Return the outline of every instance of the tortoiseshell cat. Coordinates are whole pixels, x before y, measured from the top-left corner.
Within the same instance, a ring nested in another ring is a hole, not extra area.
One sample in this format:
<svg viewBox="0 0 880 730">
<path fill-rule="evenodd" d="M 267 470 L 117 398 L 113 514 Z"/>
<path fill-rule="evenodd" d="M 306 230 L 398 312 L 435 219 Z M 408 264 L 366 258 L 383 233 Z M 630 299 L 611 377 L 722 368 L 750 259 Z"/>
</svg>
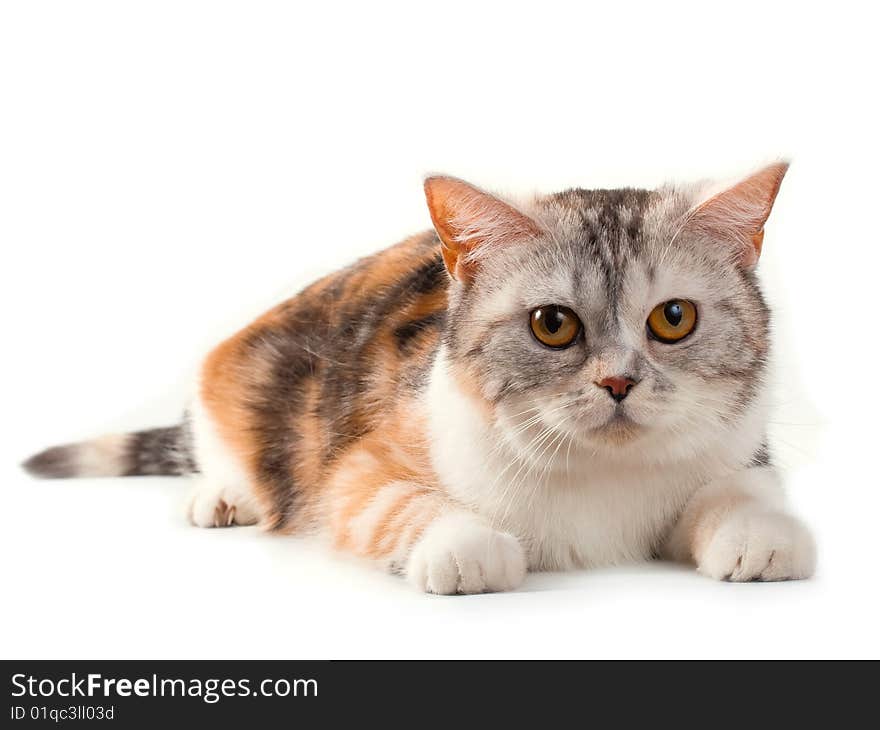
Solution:
<svg viewBox="0 0 880 730">
<path fill-rule="evenodd" d="M 47 477 L 155 474 L 193 474 L 190 520 L 201 527 L 256 524 L 281 533 L 318 532 L 340 547 L 405 575 L 418 588 L 441 595 L 516 589 L 528 570 L 554 570 L 663 557 L 692 562 L 707 576 L 735 581 L 798 579 L 813 573 L 815 548 L 807 529 L 782 510 L 779 483 L 765 444 L 769 313 L 754 276 L 765 224 L 788 165 L 778 162 L 730 186 L 673 186 L 652 190 L 567 190 L 515 206 L 455 178 L 430 177 L 424 187 L 435 230 L 418 235 L 318 281 L 221 344 L 205 359 L 196 395 L 181 425 L 50 448 L 25 463 L 30 472 Z"/>
</svg>

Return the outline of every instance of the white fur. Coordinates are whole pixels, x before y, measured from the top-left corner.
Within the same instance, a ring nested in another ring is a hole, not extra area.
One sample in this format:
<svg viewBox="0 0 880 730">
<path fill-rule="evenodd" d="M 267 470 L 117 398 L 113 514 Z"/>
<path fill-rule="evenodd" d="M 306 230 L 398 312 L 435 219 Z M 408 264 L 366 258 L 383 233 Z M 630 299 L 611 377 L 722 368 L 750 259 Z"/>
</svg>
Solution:
<svg viewBox="0 0 880 730">
<path fill-rule="evenodd" d="M 73 468 L 74 473 L 78 474 L 98 477 L 109 476 L 117 476 L 123 474 L 127 465 L 126 456 L 128 443 L 131 438 L 130 434 L 114 434 L 100 437 L 77 445 L 74 451 L 75 464 Z"/>
<path fill-rule="evenodd" d="M 782 512 L 769 509 L 762 502 L 750 501 L 727 517 L 717 529 L 704 553 L 700 556 L 697 567 L 700 572 L 712 578 L 741 582 L 756 580 L 769 581 L 808 578 L 814 571 L 816 558 L 814 542 L 807 528 L 795 518 Z"/>
<path fill-rule="evenodd" d="M 551 443 L 530 463 L 518 460 L 517 452 L 499 441 L 499 434 L 449 376 L 442 347 L 435 361 L 425 399 L 429 415 L 433 463 L 442 484 L 457 501 L 486 520 L 494 528 L 515 534 L 526 550 L 531 568 L 553 570 L 621 563 L 649 559 L 678 518 L 691 495 L 711 480 L 731 473 L 750 458 L 761 443 L 762 407 L 757 404 L 741 421 L 741 426 L 714 439 L 696 439 L 705 445 L 700 452 L 671 454 L 668 441 L 638 443 L 616 451 L 613 456 L 576 444 L 562 455 L 560 443 Z M 685 434 L 681 440 L 691 442 Z"/>
<path fill-rule="evenodd" d="M 525 552 L 513 535 L 494 530 L 482 519 L 475 515 L 460 511 L 452 511 L 434 520 L 429 526 L 412 551 L 406 569 L 407 578 L 418 588 L 427 592 L 446 595 L 458 593 L 470 594 L 515 589 L 523 581 L 527 568 Z"/>
<path fill-rule="evenodd" d="M 234 508 L 234 524 L 243 525 L 256 524 L 259 520 L 261 512 L 245 471 L 233 451 L 223 442 L 201 398 L 197 395 L 193 401 L 191 411 L 195 458 L 200 472 L 192 482 L 188 513 L 193 524 L 202 527 L 225 526 L 215 524 L 215 509 L 222 500 L 230 508 Z"/>
</svg>

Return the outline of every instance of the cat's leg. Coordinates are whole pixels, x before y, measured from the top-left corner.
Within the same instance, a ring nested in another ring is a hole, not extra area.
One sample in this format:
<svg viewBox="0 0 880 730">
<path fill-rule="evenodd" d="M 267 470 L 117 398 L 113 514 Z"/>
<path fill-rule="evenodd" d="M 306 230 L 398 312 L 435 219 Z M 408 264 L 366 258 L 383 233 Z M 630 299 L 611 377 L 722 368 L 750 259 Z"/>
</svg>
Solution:
<svg viewBox="0 0 880 730">
<path fill-rule="evenodd" d="M 247 475 L 233 451 L 221 438 L 207 410 L 197 397 L 190 412 L 195 460 L 199 473 L 194 475 L 187 507 L 187 516 L 191 524 L 200 527 L 222 527 L 257 524 L 261 518 L 260 506 Z"/>
<path fill-rule="evenodd" d="M 712 482 L 698 490 L 690 500 L 669 538 L 663 554 L 672 559 L 694 563 L 699 572 L 716 579 L 738 582 L 758 580 L 775 581 L 807 578 L 813 574 L 815 565 L 815 546 L 810 532 L 800 521 L 783 511 L 781 491 L 777 475 L 770 466 L 756 466 Z"/>
<path fill-rule="evenodd" d="M 332 476 L 328 485 L 330 530 L 337 547 L 373 560 L 392 572 L 401 573 L 420 590 L 438 594 L 465 594 L 511 590 L 519 586 L 525 576 L 527 565 L 524 549 L 513 535 L 494 529 L 485 519 L 450 500 L 441 489 L 411 478 L 400 478 L 406 470 L 387 458 L 378 458 L 366 444 L 348 456 Z"/>
</svg>

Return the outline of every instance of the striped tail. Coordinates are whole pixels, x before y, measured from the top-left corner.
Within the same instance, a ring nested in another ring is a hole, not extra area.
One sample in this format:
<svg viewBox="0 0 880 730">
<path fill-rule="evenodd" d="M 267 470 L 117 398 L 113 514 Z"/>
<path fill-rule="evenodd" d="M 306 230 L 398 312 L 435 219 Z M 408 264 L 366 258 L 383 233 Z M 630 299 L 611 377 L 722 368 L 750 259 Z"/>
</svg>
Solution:
<svg viewBox="0 0 880 730">
<path fill-rule="evenodd" d="M 175 426 L 145 430 L 131 433 L 110 435 L 86 441 L 52 447 L 34 455 L 22 464 L 23 468 L 33 475 L 44 478 L 64 478 L 147 475 L 181 475 L 197 472 L 192 446 L 192 441 L 188 424 L 184 423 Z"/>
</svg>

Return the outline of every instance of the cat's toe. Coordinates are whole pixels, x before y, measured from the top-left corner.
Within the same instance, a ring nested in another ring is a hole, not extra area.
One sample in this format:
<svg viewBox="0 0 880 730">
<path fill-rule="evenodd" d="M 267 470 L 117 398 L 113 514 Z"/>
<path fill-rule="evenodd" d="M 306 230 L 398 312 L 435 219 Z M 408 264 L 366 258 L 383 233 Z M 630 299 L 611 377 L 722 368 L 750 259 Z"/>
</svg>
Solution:
<svg viewBox="0 0 880 730">
<path fill-rule="evenodd" d="M 815 546 L 811 535 L 804 525 L 794 518 L 786 514 L 746 509 L 733 514 L 719 526 L 700 558 L 698 562 L 698 571 L 715 579 L 735 582 L 796 580 L 811 577 L 815 568 Z"/>
<path fill-rule="evenodd" d="M 524 579 L 527 567 L 525 554 L 517 539 L 511 535 L 494 530 L 472 516 L 452 514 L 441 518 L 431 525 L 413 549 L 406 571 L 408 579 L 420 589 L 427 592 L 446 595 L 504 591 L 518 587 Z"/>
<path fill-rule="evenodd" d="M 238 503 L 225 493 L 223 489 L 201 483 L 197 483 L 192 492 L 189 503 L 188 516 L 190 523 L 196 526 L 206 528 L 256 524 L 257 516 L 250 511 L 246 505 Z"/>
</svg>

